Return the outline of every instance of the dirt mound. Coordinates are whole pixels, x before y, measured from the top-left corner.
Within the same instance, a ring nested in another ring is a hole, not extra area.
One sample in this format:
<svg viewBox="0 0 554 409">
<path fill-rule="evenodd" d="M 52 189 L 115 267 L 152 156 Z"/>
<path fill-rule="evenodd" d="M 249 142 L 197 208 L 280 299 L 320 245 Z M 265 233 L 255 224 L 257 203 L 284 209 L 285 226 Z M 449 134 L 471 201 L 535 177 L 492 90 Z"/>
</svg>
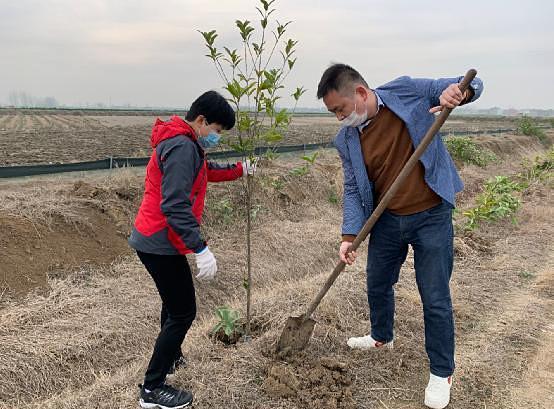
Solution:
<svg viewBox="0 0 554 409">
<path fill-rule="evenodd" d="M 11 298 L 20 299 L 33 289 L 44 290 L 48 289 L 48 278 L 60 278 L 81 267 L 106 265 L 130 251 L 125 239 L 129 232 L 130 218 L 136 206 L 137 192 L 129 186 L 107 187 L 94 186 L 86 182 L 80 181 L 73 184 L 44 186 L 40 189 L 24 189 L 13 192 L 3 191 L 0 200 L 0 223 L 2 230 L 0 237 L 0 247 L 2 251 L 2 262 L 0 266 L 0 302 Z"/>
<path fill-rule="evenodd" d="M 124 238 L 114 230 L 113 222 L 108 216 L 94 212 L 89 209 L 83 209 L 83 216 L 94 220 L 94 226 L 83 224 L 78 226 L 66 224 L 62 219 L 48 227 L 34 224 L 30 220 L 15 218 L 0 213 L 0 223 L 3 228 L 3 233 L 0 237 L 0 245 L 3 255 L 0 267 L 0 281 L 6 292 L 6 296 L 19 298 L 25 296 L 31 289 L 46 289 L 48 278 L 59 278 L 85 265 L 98 265 L 109 264 L 122 254 L 129 251 Z"/>
<path fill-rule="evenodd" d="M 313 362 L 301 357 L 295 357 L 294 361 L 274 363 L 269 367 L 267 377 L 261 386 L 268 395 L 279 398 L 290 398 L 296 400 L 301 407 L 312 409 L 320 408 L 337 409 L 341 408 L 346 409 L 355 408 L 355 403 L 353 399 L 351 390 L 352 380 L 348 373 L 347 364 L 332 357 L 323 357 Z"/>
<path fill-rule="evenodd" d="M 481 237 L 471 232 L 463 232 L 464 234 L 460 236 L 456 236 L 454 239 L 454 251 L 455 255 L 458 259 L 462 259 L 470 257 L 475 257 L 480 254 L 489 255 L 491 254 L 491 245 L 486 238 Z"/>
<path fill-rule="evenodd" d="M 527 154 L 536 154 L 544 149 L 544 145 L 542 145 L 538 138 L 530 136 L 511 134 L 504 134 L 496 136 L 483 135 L 475 139 L 479 145 L 488 149 L 494 153 L 501 156 L 508 156 L 512 155 L 518 158 Z M 551 144 L 554 139 L 554 132 L 548 130 L 546 133 L 547 142 Z"/>
</svg>

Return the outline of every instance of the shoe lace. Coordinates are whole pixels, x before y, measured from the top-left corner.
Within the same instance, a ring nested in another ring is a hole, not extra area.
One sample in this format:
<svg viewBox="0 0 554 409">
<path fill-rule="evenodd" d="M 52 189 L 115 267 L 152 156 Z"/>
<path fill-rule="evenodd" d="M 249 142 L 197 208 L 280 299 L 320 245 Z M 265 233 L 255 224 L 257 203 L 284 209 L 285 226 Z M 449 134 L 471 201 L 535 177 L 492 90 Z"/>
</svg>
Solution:
<svg viewBox="0 0 554 409">
<path fill-rule="evenodd" d="M 166 403 L 170 403 L 179 398 L 181 391 L 167 384 L 165 384 L 156 390 L 156 394 L 158 398 L 161 402 L 162 401 Z"/>
</svg>

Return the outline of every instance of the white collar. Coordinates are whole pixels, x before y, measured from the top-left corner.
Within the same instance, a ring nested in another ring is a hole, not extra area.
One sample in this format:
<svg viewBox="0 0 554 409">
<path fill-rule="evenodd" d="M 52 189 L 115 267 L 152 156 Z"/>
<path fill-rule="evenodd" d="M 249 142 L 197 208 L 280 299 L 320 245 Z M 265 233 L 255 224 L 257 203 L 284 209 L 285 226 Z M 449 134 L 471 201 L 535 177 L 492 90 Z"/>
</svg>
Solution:
<svg viewBox="0 0 554 409">
<path fill-rule="evenodd" d="M 375 115 L 370 119 L 368 118 L 365 122 L 358 126 L 357 127 L 358 131 L 361 133 L 363 129 L 364 128 L 373 120 L 378 113 L 381 107 L 386 105 L 384 103 L 378 94 L 378 93 L 373 90 L 372 90 L 374 93 L 376 97 L 377 105 L 377 111 Z"/>
</svg>

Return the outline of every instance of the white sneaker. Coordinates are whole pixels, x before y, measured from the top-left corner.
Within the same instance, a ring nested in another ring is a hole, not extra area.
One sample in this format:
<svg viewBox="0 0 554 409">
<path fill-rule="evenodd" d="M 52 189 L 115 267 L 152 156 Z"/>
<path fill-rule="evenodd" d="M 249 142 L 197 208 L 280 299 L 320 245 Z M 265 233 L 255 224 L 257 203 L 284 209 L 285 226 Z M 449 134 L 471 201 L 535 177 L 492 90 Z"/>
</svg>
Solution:
<svg viewBox="0 0 554 409">
<path fill-rule="evenodd" d="M 379 341 L 374 340 L 370 335 L 360 337 L 352 337 L 348 339 L 347 344 L 351 349 L 368 349 L 386 347 L 384 348 L 393 349 L 393 342 L 384 343 Z"/>
<path fill-rule="evenodd" d="M 446 407 L 449 403 L 450 397 L 450 392 L 452 384 L 452 376 L 444 378 L 430 374 L 429 382 L 425 390 L 425 398 L 424 402 L 427 407 L 434 409 L 442 409 Z"/>
</svg>

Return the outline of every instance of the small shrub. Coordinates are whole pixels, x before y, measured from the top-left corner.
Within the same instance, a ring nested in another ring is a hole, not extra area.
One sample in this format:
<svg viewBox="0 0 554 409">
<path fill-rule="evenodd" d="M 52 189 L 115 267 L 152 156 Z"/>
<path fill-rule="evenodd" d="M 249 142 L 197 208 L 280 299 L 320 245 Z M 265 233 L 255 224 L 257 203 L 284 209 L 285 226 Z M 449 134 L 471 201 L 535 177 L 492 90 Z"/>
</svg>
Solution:
<svg viewBox="0 0 554 409">
<path fill-rule="evenodd" d="M 290 174 L 294 176 L 303 176 L 307 174 L 309 170 L 309 166 L 307 165 L 303 165 L 303 166 L 295 168 L 291 170 L 290 169 Z"/>
<path fill-rule="evenodd" d="M 276 190 L 281 190 L 284 186 L 284 182 L 281 178 L 277 178 L 275 179 L 274 179 L 270 182 L 272 187 Z"/>
<path fill-rule="evenodd" d="M 252 206 L 251 211 L 251 217 L 252 221 L 256 221 L 259 215 L 259 214 L 262 210 L 263 209 L 261 205 L 257 204 L 256 204 Z"/>
<path fill-rule="evenodd" d="M 339 203 L 339 198 L 337 194 L 333 189 L 332 191 L 330 191 L 328 198 L 328 200 L 330 203 L 335 205 Z"/>
<path fill-rule="evenodd" d="M 217 323 L 211 330 L 211 334 L 219 340 L 228 344 L 237 342 L 241 335 L 242 331 L 237 324 L 240 319 L 240 314 L 238 311 L 226 306 L 223 306 L 216 309 L 215 313 L 219 321 Z"/>
<path fill-rule="evenodd" d="M 291 174 L 295 176 L 302 176 L 308 173 L 310 167 L 314 165 L 315 161 L 319 154 L 319 152 L 315 152 L 314 154 L 310 155 L 306 155 L 302 156 L 302 160 L 306 162 L 303 166 L 295 168 L 290 171 Z"/>
<path fill-rule="evenodd" d="M 217 218 L 223 222 L 223 224 L 229 224 L 233 221 L 233 217 L 234 209 L 230 199 L 227 198 L 219 200 L 212 205 L 212 210 Z"/>
<path fill-rule="evenodd" d="M 302 156 L 302 159 L 307 162 L 311 165 L 312 165 L 316 162 L 315 161 L 319 154 L 319 152 L 315 152 L 315 153 L 309 156 L 307 155 Z"/>
<path fill-rule="evenodd" d="M 525 160 L 522 165 L 524 170 L 517 175 L 524 182 L 528 184 L 536 182 L 544 183 L 552 179 L 554 175 L 554 148 L 551 148 L 544 157 L 538 156 L 532 161 L 528 160 Z"/>
<path fill-rule="evenodd" d="M 272 161 L 276 159 L 280 156 L 276 151 L 272 149 L 268 149 L 264 154 L 263 157 L 269 161 Z"/>
<path fill-rule="evenodd" d="M 530 117 L 524 115 L 518 122 L 517 128 L 519 133 L 528 136 L 533 136 L 537 138 L 541 143 L 546 143 L 546 136 L 544 132 L 537 124 L 536 120 Z"/>
<path fill-rule="evenodd" d="M 524 190 L 524 185 L 518 183 L 505 176 L 497 176 L 485 183 L 484 190 L 476 199 L 477 206 L 462 213 L 467 219 L 465 228 L 469 230 L 475 229 L 482 222 L 493 222 L 510 217 L 515 224 L 515 214 L 521 205 L 521 200 L 512 193 Z"/>
<path fill-rule="evenodd" d="M 445 143 L 448 150 L 453 158 L 454 159 L 463 163 L 476 165 L 480 167 L 484 167 L 498 158 L 496 156 L 492 151 L 478 146 L 470 137 L 464 136 L 453 136 L 445 139 Z"/>
<path fill-rule="evenodd" d="M 519 272 L 519 276 L 524 279 L 530 279 L 534 277 L 534 273 L 530 271 L 527 270 L 523 270 Z"/>
</svg>

